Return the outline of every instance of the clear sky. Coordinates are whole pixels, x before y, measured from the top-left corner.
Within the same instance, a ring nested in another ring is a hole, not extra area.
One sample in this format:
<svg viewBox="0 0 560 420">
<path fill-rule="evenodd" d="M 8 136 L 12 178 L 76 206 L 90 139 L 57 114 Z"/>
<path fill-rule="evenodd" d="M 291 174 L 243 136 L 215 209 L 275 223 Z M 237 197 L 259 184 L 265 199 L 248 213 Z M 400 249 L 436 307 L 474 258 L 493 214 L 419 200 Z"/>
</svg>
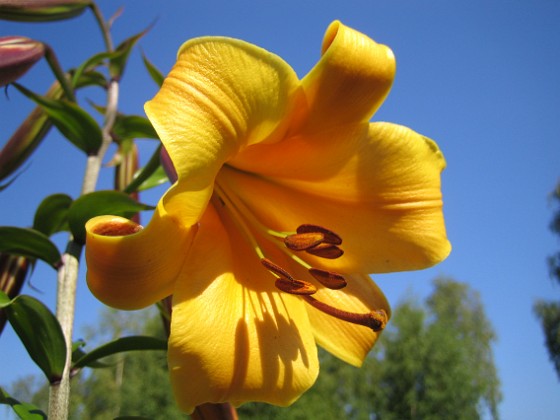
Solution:
<svg viewBox="0 0 560 420">
<path fill-rule="evenodd" d="M 439 275 L 448 275 L 479 290 L 488 316 L 500 338 L 493 349 L 504 396 L 500 411 L 503 419 L 557 419 L 560 408 L 560 386 L 543 345 L 543 335 L 531 308 L 536 298 L 560 299 L 560 290 L 549 277 L 545 258 L 559 248 L 560 244 L 547 228 L 553 212 L 548 195 L 560 177 L 560 4 L 557 0 L 383 1 L 371 0 L 357 1 L 265 1 L 105 0 L 98 2 L 108 17 L 122 4 L 125 10 L 114 26 L 114 37 L 118 42 L 156 21 L 152 31 L 139 42 L 145 54 L 165 73 L 170 69 L 179 46 L 187 39 L 202 35 L 226 35 L 253 42 L 283 57 L 302 77 L 318 60 L 323 33 L 330 22 L 336 18 L 392 48 L 397 58 L 397 74 L 392 92 L 374 119 L 402 123 L 436 140 L 447 158 L 448 166 L 442 177 L 448 233 L 454 247 L 451 256 L 439 266 L 425 271 L 375 277 L 393 306 L 410 291 L 422 299 L 432 291 L 432 280 Z M 27 170 L 0 197 L 0 225 L 30 225 L 35 209 L 44 196 L 56 192 L 79 193 L 84 156 L 55 134 L 39 148 Z M 0 22 L 0 35 L 25 35 L 48 42 L 57 52 L 64 68 L 73 67 L 103 48 L 100 35 L 95 31 L 93 18 L 87 14 L 74 20 L 37 26 Z M 153 96 L 157 88 L 145 73 L 137 50 L 133 55 L 122 84 L 121 109 L 127 113 L 142 114 L 142 104 Z M 0 339 L 0 384 L 7 385 L 20 374 L 38 373 L 9 328 Z M 9 89 L 9 99 L 0 95 L 0 144 L 5 141 L 30 106 L 14 89 Z M 28 287 L 23 292 L 38 296 L 54 308 L 55 271 L 39 263 L 32 282 L 35 289 Z M 90 296 L 82 276 L 78 294 L 76 337 L 80 337 L 82 325 L 93 323 L 101 306 Z M 40 63 L 21 80 L 27 86 L 42 92 L 51 83 L 45 65 Z M 101 101 L 99 92 L 88 91 L 81 97 Z M 101 178 L 102 188 L 110 185 L 109 172 Z M 144 200 L 155 204 L 156 195 L 144 195 Z"/>
</svg>

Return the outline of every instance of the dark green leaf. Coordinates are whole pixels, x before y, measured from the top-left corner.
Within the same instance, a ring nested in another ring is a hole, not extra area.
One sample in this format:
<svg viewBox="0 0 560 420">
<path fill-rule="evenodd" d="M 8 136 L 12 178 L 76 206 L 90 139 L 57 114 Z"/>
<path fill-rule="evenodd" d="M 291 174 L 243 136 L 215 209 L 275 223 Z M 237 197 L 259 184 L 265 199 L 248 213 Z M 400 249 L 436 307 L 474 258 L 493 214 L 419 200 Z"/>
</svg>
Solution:
<svg viewBox="0 0 560 420">
<path fill-rule="evenodd" d="M 75 240 L 79 243 L 85 243 L 85 223 L 93 217 L 101 215 L 115 215 L 129 218 L 140 211 L 153 209 L 154 207 L 139 203 L 125 193 L 116 191 L 97 191 L 82 196 L 73 202 L 69 209 L 68 220 L 70 228 Z"/>
<path fill-rule="evenodd" d="M 125 67 L 129 56 L 132 49 L 138 40 L 146 34 L 150 30 L 152 25 L 141 32 L 135 35 L 130 37 L 117 46 L 115 50 L 118 54 L 110 59 L 109 70 L 111 76 L 116 78 L 120 78 L 124 72 Z"/>
<path fill-rule="evenodd" d="M 145 66 L 153 80 L 155 81 L 157 85 L 161 87 L 163 83 L 164 79 L 164 77 L 160 71 L 153 65 L 143 53 L 142 55 L 143 61 Z"/>
<path fill-rule="evenodd" d="M 13 410 L 21 419 L 26 420 L 46 420 L 47 418 L 46 414 L 37 407 L 32 404 L 24 402 L 21 402 L 13 398 L 0 386 L 0 404 L 3 404 L 11 406 Z"/>
<path fill-rule="evenodd" d="M 102 134 L 98 124 L 88 113 L 76 104 L 63 99 L 51 99 L 34 93 L 16 83 L 12 84 L 25 95 L 41 106 L 52 122 L 66 138 L 76 146 L 88 154 L 95 153 L 100 147 L 102 140 Z"/>
<path fill-rule="evenodd" d="M 62 330 L 56 318 L 42 302 L 30 296 L 21 295 L 6 303 L 6 294 L 0 291 L 2 306 L 12 327 L 24 345 L 33 360 L 45 374 L 50 383 L 58 381 L 62 376 L 66 360 L 66 345 Z"/>
<path fill-rule="evenodd" d="M 20 255 L 32 258 L 40 259 L 46 262 L 56 269 L 61 265 L 61 256 L 59 251 L 55 245 L 51 242 L 49 238 L 42 233 L 34 229 L 5 226 L 0 226 L 0 252 L 4 252 L 10 254 Z"/>
<path fill-rule="evenodd" d="M 73 200 L 71 197 L 65 194 L 53 194 L 44 199 L 39 206 L 36 211 L 33 226 L 34 229 L 48 236 L 50 236 L 58 232 L 68 230 L 67 216 L 68 210 Z"/>
<path fill-rule="evenodd" d="M 145 117 L 133 115 L 118 115 L 113 128 L 114 133 L 118 139 L 148 138 L 155 139 L 159 139 L 159 138 L 150 121 Z"/>
<path fill-rule="evenodd" d="M 146 350 L 167 350 L 167 344 L 166 340 L 148 336 L 131 336 L 120 338 L 105 344 L 93 350 L 85 355 L 74 364 L 73 368 L 79 368 L 89 366 L 100 359 L 111 355 L 129 351 Z"/>
</svg>

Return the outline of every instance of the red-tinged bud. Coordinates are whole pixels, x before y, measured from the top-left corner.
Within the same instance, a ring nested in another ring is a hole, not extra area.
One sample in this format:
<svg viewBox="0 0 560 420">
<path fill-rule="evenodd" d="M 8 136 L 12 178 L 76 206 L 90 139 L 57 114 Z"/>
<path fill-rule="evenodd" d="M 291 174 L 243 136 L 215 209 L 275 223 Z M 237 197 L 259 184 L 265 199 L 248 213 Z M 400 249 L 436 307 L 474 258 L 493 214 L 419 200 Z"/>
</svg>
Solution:
<svg viewBox="0 0 560 420">
<path fill-rule="evenodd" d="M 0 253 L 0 289 L 7 294 L 10 299 L 12 299 L 19 295 L 24 283 L 31 262 L 25 257 L 10 254 Z M 2 309 L 0 309 L 0 333 L 2 332 L 7 320 L 6 316 Z"/>
<path fill-rule="evenodd" d="M 21 36 L 6 36 L 0 38 L 0 86 L 6 85 L 15 81 L 25 74 L 35 63 L 45 55 L 45 47 L 43 43 Z"/>
<path fill-rule="evenodd" d="M 24 22 L 43 22 L 60 20 L 72 18 L 81 14 L 85 9 L 91 5 L 91 0 L 0 0 L 0 19 Z"/>
<path fill-rule="evenodd" d="M 178 179 L 178 175 L 169 154 L 166 149 L 162 147 L 160 155 L 160 159 L 164 170 L 168 177 L 171 183 L 175 183 Z"/>
<path fill-rule="evenodd" d="M 20 167 L 33 152 L 45 137 L 52 125 L 52 123 L 41 107 L 36 107 L 29 115 L 18 128 L 0 151 L 0 181 L 13 174 L 15 170 Z M 62 96 L 62 91 L 58 82 L 55 82 L 45 96 L 56 100 Z"/>
</svg>

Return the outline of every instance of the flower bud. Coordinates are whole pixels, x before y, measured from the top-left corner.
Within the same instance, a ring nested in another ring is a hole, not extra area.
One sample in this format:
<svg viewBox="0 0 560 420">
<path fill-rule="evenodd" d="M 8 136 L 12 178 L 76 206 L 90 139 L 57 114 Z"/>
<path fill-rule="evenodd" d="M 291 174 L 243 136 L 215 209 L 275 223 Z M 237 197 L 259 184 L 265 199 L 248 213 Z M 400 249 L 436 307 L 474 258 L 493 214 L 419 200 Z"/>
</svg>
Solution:
<svg viewBox="0 0 560 420">
<path fill-rule="evenodd" d="M 13 174 L 26 160 L 33 152 L 45 137 L 53 124 L 41 107 L 36 107 L 20 125 L 0 151 L 0 181 Z M 62 96 L 62 89 L 57 81 L 51 87 L 45 96 L 56 100 Z"/>
<path fill-rule="evenodd" d="M 0 0 L 0 19 L 24 22 L 41 22 L 68 19 L 79 15 L 91 4 L 91 0 Z"/>
<path fill-rule="evenodd" d="M 28 71 L 36 62 L 44 56 L 45 52 L 45 47 L 43 43 L 21 36 L 6 36 L 0 38 L 0 86 L 6 85 L 15 81 Z"/>
</svg>

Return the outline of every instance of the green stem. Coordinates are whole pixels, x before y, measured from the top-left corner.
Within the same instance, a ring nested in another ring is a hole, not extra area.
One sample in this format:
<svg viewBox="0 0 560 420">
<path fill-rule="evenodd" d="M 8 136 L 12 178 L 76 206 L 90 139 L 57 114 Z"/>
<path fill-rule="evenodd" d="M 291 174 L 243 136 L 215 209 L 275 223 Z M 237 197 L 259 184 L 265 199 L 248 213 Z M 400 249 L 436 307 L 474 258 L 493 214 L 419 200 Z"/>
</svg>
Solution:
<svg viewBox="0 0 560 420">
<path fill-rule="evenodd" d="M 56 316 L 60 323 L 66 339 L 67 353 L 66 364 L 62 379 L 59 383 L 51 385 L 50 389 L 48 418 L 54 420 L 68 419 L 70 396 L 70 376 L 73 328 L 75 313 L 75 304 L 76 292 L 79 269 L 79 260 L 83 246 L 76 243 L 70 235 L 67 249 L 63 256 L 63 265 L 58 272 L 58 283 Z M 105 118 L 102 130 L 103 140 L 101 146 L 96 155 L 88 156 L 82 185 L 81 196 L 95 191 L 103 158 L 112 140 L 110 133 L 115 122 L 119 95 L 119 85 L 117 80 L 111 80 L 107 90 L 107 105 L 105 109 Z M 112 43 L 108 27 L 95 3 L 92 3 L 92 9 L 100 26 L 108 51 L 112 51 Z"/>
<path fill-rule="evenodd" d="M 61 67 L 54 51 L 48 44 L 44 44 L 45 48 L 45 57 L 55 76 L 59 82 L 67 98 L 72 102 L 76 102 L 76 98 L 75 96 L 67 75 Z"/>
</svg>

